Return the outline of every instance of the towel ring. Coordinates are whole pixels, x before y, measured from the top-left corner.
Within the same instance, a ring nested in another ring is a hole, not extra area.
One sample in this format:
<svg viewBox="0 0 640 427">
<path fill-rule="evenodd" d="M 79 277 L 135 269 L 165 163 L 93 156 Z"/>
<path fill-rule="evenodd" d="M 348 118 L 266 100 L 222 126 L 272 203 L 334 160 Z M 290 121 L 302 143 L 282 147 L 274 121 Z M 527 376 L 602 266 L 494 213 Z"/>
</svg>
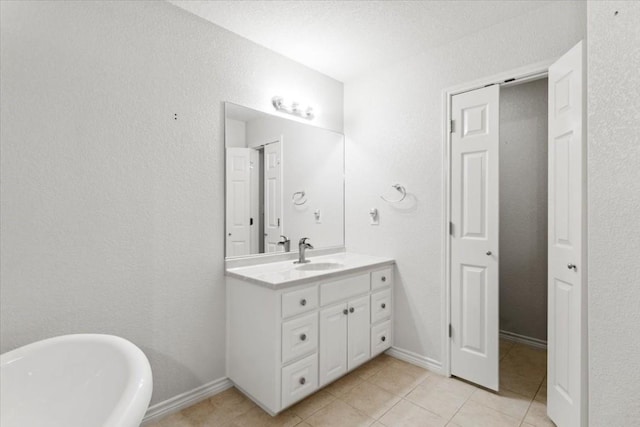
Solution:
<svg viewBox="0 0 640 427">
<path fill-rule="evenodd" d="M 292 196 L 292 200 L 294 204 L 294 205 L 298 206 L 303 205 L 307 202 L 305 190 L 302 191 L 294 192 Z"/>
<path fill-rule="evenodd" d="M 401 202 L 405 199 L 407 194 L 406 191 L 405 187 L 399 184 L 395 184 L 391 186 L 396 190 L 401 193 L 401 197 L 397 200 L 390 200 L 384 197 L 385 196 L 380 196 L 383 200 L 389 203 L 397 203 Z"/>
</svg>

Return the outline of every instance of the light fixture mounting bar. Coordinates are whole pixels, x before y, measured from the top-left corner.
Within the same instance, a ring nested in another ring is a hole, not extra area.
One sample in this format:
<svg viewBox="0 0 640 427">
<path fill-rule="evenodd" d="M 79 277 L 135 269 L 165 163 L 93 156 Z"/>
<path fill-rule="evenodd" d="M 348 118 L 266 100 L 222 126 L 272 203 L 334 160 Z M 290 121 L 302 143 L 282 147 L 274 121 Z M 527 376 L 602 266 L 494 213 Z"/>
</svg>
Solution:
<svg viewBox="0 0 640 427">
<path fill-rule="evenodd" d="M 272 99 L 272 104 L 276 110 L 282 112 L 300 117 L 311 121 L 314 117 L 313 108 L 311 107 L 301 107 L 299 103 L 293 100 L 290 104 L 285 102 L 284 98 L 279 96 L 274 96 Z"/>
</svg>

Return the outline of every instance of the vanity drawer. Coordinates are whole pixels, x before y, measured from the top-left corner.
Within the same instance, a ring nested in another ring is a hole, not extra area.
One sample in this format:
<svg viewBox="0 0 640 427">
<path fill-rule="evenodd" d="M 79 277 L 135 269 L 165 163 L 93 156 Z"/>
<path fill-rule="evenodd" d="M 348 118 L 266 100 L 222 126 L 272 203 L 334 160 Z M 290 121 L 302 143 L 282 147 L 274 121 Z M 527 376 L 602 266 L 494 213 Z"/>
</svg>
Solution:
<svg viewBox="0 0 640 427">
<path fill-rule="evenodd" d="M 393 285 L 393 274 L 392 267 L 386 268 L 371 272 L 371 289 L 373 290 L 387 286 Z"/>
<path fill-rule="evenodd" d="M 392 290 L 390 288 L 380 291 L 371 295 L 371 322 L 372 324 L 376 323 L 381 320 L 389 318 L 391 315 L 392 308 L 391 293 Z"/>
<path fill-rule="evenodd" d="M 309 311 L 318 307 L 318 296 L 317 285 L 287 292 L 282 294 L 282 317 L 285 318 Z"/>
<path fill-rule="evenodd" d="M 284 322 L 282 326 L 282 363 L 286 363 L 291 360 L 308 353 L 316 352 L 318 344 L 318 313 L 314 313 L 300 318 Z"/>
<path fill-rule="evenodd" d="M 281 395 L 281 408 L 284 408 L 314 392 L 318 386 L 318 356 L 315 354 L 308 357 L 286 367 L 282 368 Z"/>
<path fill-rule="evenodd" d="M 321 305 L 323 306 L 346 299 L 350 297 L 368 292 L 370 288 L 370 277 L 368 272 L 360 275 L 353 276 L 338 280 L 322 284 L 320 288 L 320 295 Z"/>
<path fill-rule="evenodd" d="M 372 327 L 371 332 L 371 358 L 391 347 L 392 336 L 391 333 L 391 320 Z"/>
</svg>

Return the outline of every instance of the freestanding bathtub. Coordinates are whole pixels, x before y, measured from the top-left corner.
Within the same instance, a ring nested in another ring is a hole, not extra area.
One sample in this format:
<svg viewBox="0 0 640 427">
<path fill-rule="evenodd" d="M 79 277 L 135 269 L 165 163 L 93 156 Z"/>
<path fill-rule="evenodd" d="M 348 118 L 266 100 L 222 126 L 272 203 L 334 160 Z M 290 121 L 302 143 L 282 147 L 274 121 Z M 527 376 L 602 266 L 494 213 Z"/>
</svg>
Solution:
<svg viewBox="0 0 640 427">
<path fill-rule="evenodd" d="M 138 427 L 147 409 L 152 394 L 152 376 L 149 363 L 143 352 L 131 342 L 117 336 L 94 334 L 80 334 L 56 337 L 33 343 L 0 355 L 0 426 L 8 427 Z"/>
</svg>

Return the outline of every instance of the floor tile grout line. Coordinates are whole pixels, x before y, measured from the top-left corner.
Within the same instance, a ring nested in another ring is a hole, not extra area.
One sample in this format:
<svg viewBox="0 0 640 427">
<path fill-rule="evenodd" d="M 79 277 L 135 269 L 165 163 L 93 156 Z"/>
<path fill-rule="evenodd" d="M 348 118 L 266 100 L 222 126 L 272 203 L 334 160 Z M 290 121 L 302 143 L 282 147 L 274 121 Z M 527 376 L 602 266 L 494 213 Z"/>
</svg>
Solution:
<svg viewBox="0 0 640 427">
<path fill-rule="evenodd" d="M 455 417 L 471 398 L 471 397 L 476 391 L 474 390 L 473 392 L 469 394 L 469 395 L 465 400 L 455 412 L 447 422 L 448 425 L 453 419 Z"/>
</svg>

